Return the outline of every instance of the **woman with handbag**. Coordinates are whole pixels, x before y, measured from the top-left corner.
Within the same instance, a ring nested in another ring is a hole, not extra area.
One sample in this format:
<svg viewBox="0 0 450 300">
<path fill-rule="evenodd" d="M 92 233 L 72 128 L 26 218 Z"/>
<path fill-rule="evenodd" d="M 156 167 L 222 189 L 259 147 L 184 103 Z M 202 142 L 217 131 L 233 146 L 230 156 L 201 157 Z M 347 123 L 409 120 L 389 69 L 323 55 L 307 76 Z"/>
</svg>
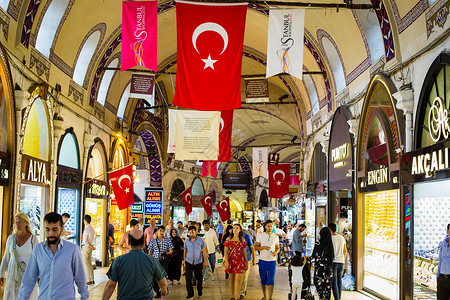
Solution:
<svg viewBox="0 0 450 300">
<path fill-rule="evenodd" d="M 22 282 L 22 278 L 33 248 L 39 243 L 38 239 L 33 235 L 30 226 L 28 216 L 20 211 L 14 216 L 15 225 L 13 234 L 8 237 L 5 252 L 0 267 L 0 285 L 4 286 L 4 294 L 3 299 L 14 300 L 18 299 L 18 293 Z M 38 289 L 36 285 L 29 299 L 33 300 L 38 298 Z M 6 281 L 4 275 L 5 271 L 7 269 Z"/>
<path fill-rule="evenodd" d="M 246 249 L 247 245 L 243 237 L 243 229 L 241 225 L 237 223 L 238 224 L 234 224 L 233 229 L 231 234 L 224 243 L 224 266 L 226 271 L 229 275 L 230 281 L 230 287 L 232 298 L 232 300 L 239 299 L 243 275 L 243 273 L 247 270 L 248 266 L 248 260 L 247 253 Z"/>
<path fill-rule="evenodd" d="M 177 280 L 177 285 L 181 285 L 180 279 L 181 277 L 181 263 L 182 265 L 184 243 L 181 238 L 177 235 L 177 231 L 175 229 L 171 229 L 170 234 L 171 239 L 173 246 L 173 253 L 169 257 L 169 267 L 168 278 L 174 285 Z"/>
<path fill-rule="evenodd" d="M 314 283 L 319 294 L 319 298 L 322 300 L 328 300 L 331 298 L 332 278 L 332 269 L 334 257 L 334 251 L 332 242 L 331 233 L 328 227 L 325 227 L 320 230 L 320 237 L 314 248 L 312 255 L 312 258 L 315 259 L 314 276 Z"/>
<path fill-rule="evenodd" d="M 224 257 L 224 242 L 228 239 L 226 238 L 230 237 L 233 230 L 233 226 L 229 225 L 228 225 L 225 230 L 223 234 L 222 239 L 221 239 L 219 247 L 222 254 Z M 229 278 L 229 274 L 225 271 L 225 279 L 227 279 Z M 223 266 L 225 261 L 223 259 L 222 264 Z"/>
</svg>

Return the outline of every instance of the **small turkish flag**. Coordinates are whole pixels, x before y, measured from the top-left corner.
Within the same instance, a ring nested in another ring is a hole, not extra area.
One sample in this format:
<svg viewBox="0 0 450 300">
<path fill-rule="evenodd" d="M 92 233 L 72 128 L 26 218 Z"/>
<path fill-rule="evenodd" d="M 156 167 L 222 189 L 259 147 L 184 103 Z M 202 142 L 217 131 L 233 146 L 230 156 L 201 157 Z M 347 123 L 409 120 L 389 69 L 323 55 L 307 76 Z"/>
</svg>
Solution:
<svg viewBox="0 0 450 300">
<path fill-rule="evenodd" d="M 182 200 L 186 211 L 186 214 L 189 215 L 192 211 L 192 186 L 191 186 L 182 193 L 181 193 L 179 197 L 181 197 Z"/>
<path fill-rule="evenodd" d="M 231 214 L 229 202 L 229 196 L 218 203 L 217 202 L 216 207 L 223 222 L 224 222 L 231 218 Z"/>
<path fill-rule="evenodd" d="M 134 196 L 133 173 L 133 163 L 125 167 L 109 173 L 111 183 L 117 203 L 119 210 L 122 210 L 127 208 L 134 203 Z"/>
<path fill-rule="evenodd" d="M 275 166 L 269 165 L 268 170 L 269 168 L 269 197 L 276 198 L 281 198 L 289 193 L 289 182 L 290 168 L 290 164 L 279 164 Z"/>
<path fill-rule="evenodd" d="M 247 7 L 246 3 L 209 4 L 180 1 L 176 1 L 177 35 L 177 69 L 175 95 L 173 104 L 179 106 L 198 110 L 211 111 L 229 110 L 241 107 L 241 76 L 243 45 Z"/>
<path fill-rule="evenodd" d="M 212 207 L 213 193 L 216 193 L 213 191 L 212 191 L 206 195 L 206 196 L 201 199 L 201 202 L 208 216 L 212 215 Z"/>
</svg>

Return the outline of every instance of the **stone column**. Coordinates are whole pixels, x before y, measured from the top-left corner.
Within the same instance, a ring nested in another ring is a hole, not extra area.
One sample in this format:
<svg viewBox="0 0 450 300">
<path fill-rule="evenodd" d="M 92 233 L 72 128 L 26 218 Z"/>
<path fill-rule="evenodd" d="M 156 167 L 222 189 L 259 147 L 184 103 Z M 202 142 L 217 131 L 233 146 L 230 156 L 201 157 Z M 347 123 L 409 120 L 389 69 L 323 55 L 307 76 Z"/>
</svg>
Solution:
<svg viewBox="0 0 450 300">
<path fill-rule="evenodd" d="M 393 96 L 397 101 L 396 107 L 404 112 L 405 120 L 405 151 L 408 152 L 412 150 L 413 136 L 413 126 L 412 117 L 414 106 L 414 94 L 412 89 L 405 89 L 393 94 Z"/>
</svg>

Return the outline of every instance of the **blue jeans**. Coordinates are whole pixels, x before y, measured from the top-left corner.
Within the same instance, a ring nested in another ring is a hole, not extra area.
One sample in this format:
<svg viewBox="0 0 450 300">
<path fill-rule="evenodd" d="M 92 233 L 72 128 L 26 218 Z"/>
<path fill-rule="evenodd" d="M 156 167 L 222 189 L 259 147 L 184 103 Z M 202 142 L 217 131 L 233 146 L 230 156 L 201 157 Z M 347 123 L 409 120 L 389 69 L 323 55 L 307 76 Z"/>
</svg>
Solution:
<svg viewBox="0 0 450 300">
<path fill-rule="evenodd" d="M 341 299 L 342 289 L 342 280 L 344 268 L 344 264 L 342 263 L 333 263 L 333 272 L 332 289 L 334 297 L 335 300 L 339 300 Z"/>
<path fill-rule="evenodd" d="M 211 253 L 210 255 L 209 253 L 208 260 L 209 260 L 212 272 L 213 274 L 214 272 L 216 262 L 216 258 L 215 253 Z"/>
</svg>

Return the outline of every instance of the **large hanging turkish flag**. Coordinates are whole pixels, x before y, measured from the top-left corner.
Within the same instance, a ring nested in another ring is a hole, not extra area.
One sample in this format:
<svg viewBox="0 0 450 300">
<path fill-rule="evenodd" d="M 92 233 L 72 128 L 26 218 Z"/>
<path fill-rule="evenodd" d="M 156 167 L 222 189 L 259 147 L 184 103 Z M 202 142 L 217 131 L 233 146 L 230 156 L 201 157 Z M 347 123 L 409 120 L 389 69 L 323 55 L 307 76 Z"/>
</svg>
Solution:
<svg viewBox="0 0 450 300">
<path fill-rule="evenodd" d="M 215 4 L 196 3 L 181 1 L 176 1 L 177 33 L 177 64 L 176 87 L 173 104 L 179 106 L 193 109 L 214 111 L 235 109 L 241 107 L 241 68 L 247 4 L 243 3 Z"/>
<path fill-rule="evenodd" d="M 212 205 L 213 193 L 215 193 L 216 192 L 212 191 L 209 193 L 201 199 L 201 202 L 208 216 L 212 215 Z"/>
<path fill-rule="evenodd" d="M 129 207 L 130 205 L 134 204 L 134 196 L 133 173 L 133 163 L 125 167 L 109 173 L 111 183 L 117 203 L 119 210 L 125 209 Z"/>
<path fill-rule="evenodd" d="M 191 186 L 183 192 L 180 196 L 183 202 L 187 216 L 188 215 L 192 212 L 192 186 Z"/>
<path fill-rule="evenodd" d="M 229 196 L 218 203 L 217 202 L 216 207 L 219 213 L 222 222 L 224 222 L 231 218 L 231 214 L 229 202 Z"/>
<path fill-rule="evenodd" d="M 281 198 L 289 193 L 289 182 L 290 168 L 290 164 L 279 164 L 275 166 L 270 164 L 268 168 L 269 172 L 269 197 L 276 198 Z"/>
<path fill-rule="evenodd" d="M 231 140 L 232 136 L 233 114 L 233 110 L 226 110 L 221 112 L 221 116 L 219 130 L 219 155 L 217 161 L 222 162 L 226 162 L 231 160 Z"/>
</svg>

